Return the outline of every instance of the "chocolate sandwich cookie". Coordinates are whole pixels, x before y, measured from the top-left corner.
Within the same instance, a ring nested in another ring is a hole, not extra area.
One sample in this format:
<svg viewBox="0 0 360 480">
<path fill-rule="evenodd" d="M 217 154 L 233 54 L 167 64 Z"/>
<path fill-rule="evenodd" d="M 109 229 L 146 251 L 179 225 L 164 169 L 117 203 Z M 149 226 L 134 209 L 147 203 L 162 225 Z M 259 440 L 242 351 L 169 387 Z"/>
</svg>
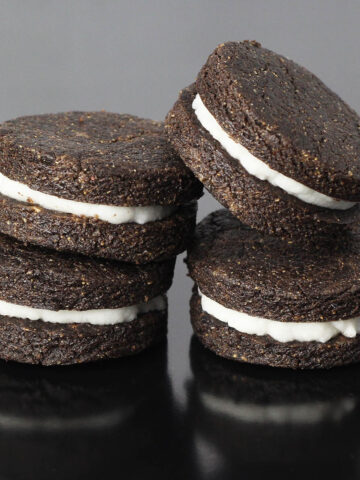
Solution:
<svg viewBox="0 0 360 480">
<path fill-rule="evenodd" d="M 62 251 L 70 251 L 135 263 L 142 263 L 169 258 L 183 251 L 195 225 L 196 209 L 196 199 L 201 196 L 202 186 L 185 166 L 166 141 L 161 123 L 132 116 L 103 112 L 71 112 L 51 115 L 27 116 L 3 123 L 0 128 L 0 231 L 23 241 Z"/>
<path fill-rule="evenodd" d="M 201 342 L 218 355 L 238 361 L 297 369 L 328 368 L 360 361 L 360 236 L 358 232 L 349 233 L 343 237 L 342 241 L 316 246 L 311 250 L 303 249 L 301 245 L 262 234 L 245 226 L 227 211 L 221 210 L 211 214 L 198 225 L 194 241 L 189 250 L 187 262 L 195 287 L 191 303 L 191 317 L 194 330 Z"/>
<path fill-rule="evenodd" d="M 256 42 L 228 42 L 217 47 L 199 73 L 196 83 L 183 90 L 166 119 L 166 126 L 170 140 L 181 157 L 215 198 L 246 224 L 266 233 L 311 239 L 320 232 L 331 233 L 346 229 L 359 219 L 360 183 L 360 118 L 351 108 L 309 71 L 282 56 L 263 48 Z"/>
<path fill-rule="evenodd" d="M 65 365 L 119 357 L 136 353 L 165 339 L 167 326 L 167 302 L 165 293 L 171 285 L 175 260 L 151 263 L 140 266 L 78 256 L 28 246 L 2 235 L 0 241 L 0 358 L 26 363 L 49 365 Z"/>
</svg>

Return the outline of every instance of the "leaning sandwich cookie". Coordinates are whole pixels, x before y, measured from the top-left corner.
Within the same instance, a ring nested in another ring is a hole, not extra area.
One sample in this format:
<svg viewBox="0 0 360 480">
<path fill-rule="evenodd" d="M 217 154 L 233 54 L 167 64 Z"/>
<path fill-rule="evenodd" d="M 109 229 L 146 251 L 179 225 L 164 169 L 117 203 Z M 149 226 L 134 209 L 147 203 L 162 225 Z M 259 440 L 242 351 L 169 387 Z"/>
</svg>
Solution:
<svg viewBox="0 0 360 480">
<path fill-rule="evenodd" d="M 0 235 L 0 358 L 25 363 L 49 365 L 66 365 L 119 357 L 136 353 L 161 341 L 166 337 L 167 325 L 167 304 L 166 293 L 172 282 L 175 259 L 150 263 L 141 266 L 84 257 L 27 246 L 11 238 Z"/>
<path fill-rule="evenodd" d="M 201 70 L 195 83 L 181 92 L 178 100 L 167 116 L 166 123 L 169 139 L 185 163 L 218 200 L 243 222 L 263 232 L 283 236 L 315 237 L 320 232 L 331 233 L 355 223 L 359 215 L 360 187 L 360 118 L 351 108 L 309 71 L 293 62 L 252 42 L 228 42 L 217 47 Z"/>
<path fill-rule="evenodd" d="M 62 251 L 69 251 L 95 256 L 135 263 L 143 263 L 171 258 L 184 250 L 195 224 L 196 210 L 196 199 L 201 196 L 202 186 L 185 166 L 166 141 L 161 123 L 132 116 L 103 112 L 70 112 L 64 113 L 23 117 L 3 123 L 0 128 L 0 231 L 19 240 Z"/>
<path fill-rule="evenodd" d="M 220 356 L 244 362 L 297 369 L 312 368 L 328 368 L 360 361 L 360 303 L 359 299 L 360 283 L 360 236 L 356 232 L 345 235 L 342 242 L 322 244 L 310 251 L 298 244 L 263 235 L 247 227 L 225 210 L 220 210 L 209 215 L 198 225 L 193 243 L 189 248 L 187 261 L 190 275 L 196 284 L 191 302 L 191 318 L 195 334 L 205 346 Z"/>
</svg>

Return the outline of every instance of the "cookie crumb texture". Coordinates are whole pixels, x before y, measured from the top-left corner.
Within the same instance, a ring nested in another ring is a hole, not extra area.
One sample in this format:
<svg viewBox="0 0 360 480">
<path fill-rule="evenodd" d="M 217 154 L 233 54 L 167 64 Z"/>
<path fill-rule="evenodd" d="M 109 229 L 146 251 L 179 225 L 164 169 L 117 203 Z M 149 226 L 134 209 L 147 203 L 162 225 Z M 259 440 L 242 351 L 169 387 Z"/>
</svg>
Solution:
<svg viewBox="0 0 360 480">
<path fill-rule="evenodd" d="M 153 298 L 163 294 L 170 288 L 174 271 L 175 259 L 162 262 L 152 262 L 141 266 L 122 262 L 117 262 L 67 254 L 43 249 L 33 246 L 26 246 L 8 237 L 0 235 L 0 299 L 10 303 L 43 309 L 56 310 L 88 310 L 109 308 L 114 309 L 146 302 Z"/>
<path fill-rule="evenodd" d="M 174 271 L 175 259 L 162 262 L 154 262 L 139 266 L 127 263 L 117 262 L 67 254 L 25 245 L 9 237 L 0 235 L 0 300 L 14 304 L 41 309 L 79 311 L 120 308 L 146 302 L 160 295 L 164 295 L 171 286 Z M 0 315 L 0 358 L 25 363 L 49 365 L 61 365 L 87 362 L 133 354 L 163 340 L 166 336 L 167 320 L 167 307 L 163 310 L 155 310 L 140 314 L 133 321 L 110 325 L 96 325 L 85 323 L 60 324 Z"/>
<path fill-rule="evenodd" d="M 239 332 L 216 319 L 202 310 L 200 296 L 195 292 L 191 299 L 191 321 L 195 334 L 204 346 L 219 356 L 239 362 L 268 366 L 295 369 L 328 369 L 334 367 L 360 362 L 360 336 L 358 335 L 354 338 L 347 338 L 340 335 L 325 343 L 311 342 L 293 342 L 281 343 L 267 336 L 250 335 Z"/>
<path fill-rule="evenodd" d="M 80 202 L 120 206 L 171 205 L 181 205 L 201 196 L 201 185 L 184 165 L 166 140 L 162 123 L 130 115 L 105 112 L 69 112 L 22 117 L 0 124 L 0 172 L 10 178 L 41 192 Z"/>
<path fill-rule="evenodd" d="M 199 123 L 192 108 L 192 103 L 196 94 L 196 88 L 194 84 L 180 92 L 179 98 L 166 118 L 166 129 L 170 141 L 184 162 L 217 200 L 243 222 L 262 232 L 311 244 L 317 241 L 318 234 L 322 234 L 331 236 L 340 234 L 349 229 L 360 219 L 360 211 L 359 206 L 355 206 L 348 210 L 338 211 L 315 206 L 303 202 L 265 181 L 260 180 L 248 173 L 237 160 L 233 159 L 211 136 Z"/>
<path fill-rule="evenodd" d="M 275 170 L 324 194 L 336 198 L 352 201 L 360 201 L 360 119 L 357 113 L 310 71 L 287 58 L 251 42 L 228 42 L 216 48 L 200 71 L 196 83 L 196 89 L 207 107 L 227 133 L 235 140 Z"/>
<path fill-rule="evenodd" d="M 139 264 L 171 258 L 184 250 L 195 226 L 196 216 L 196 199 L 202 195 L 202 186 L 167 142 L 162 123 L 131 116 L 105 112 L 70 112 L 64 113 L 23 117 L 3 123 L 0 127 L 0 173 L 37 191 L 64 199 L 93 204 L 125 207 L 148 206 L 174 206 L 174 211 L 168 217 L 141 225 L 133 222 L 115 225 L 92 217 L 78 216 L 45 209 L 36 204 L 20 202 L 0 194 L 0 231 L 21 241 L 61 251 L 73 252 Z"/>
<path fill-rule="evenodd" d="M 194 238 L 188 250 L 187 262 L 191 278 L 195 281 L 203 294 L 228 308 L 246 313 L 246 314 L 283 322 L 321 322 L 343 320 L 360 316 L 360 241 L 359 232 L 341 236 L 337 239 L 319 238 L 318 243 L 308 250 L 295 243 L 282 241 L 273 236 L 266 236 L 246 226 L 224 209 L 210 214 L 197 225 Z"/>
<path fill-rule="evenodd" d="M 116 225 L 93 218 L 79 217 L 69 214 L 54 212 L 40 207 L 19 202 L 0 195 L 0 231 L 23 242 L 38 245 L 60 251 L 81 253 L 87 255 L 140 264 L 155 261 L 160 261 L 171 258 L 184 251 L 193 233 L 196 222 L 197 202 L 193 201 L 176 209 L 169 217 L 141 225 L 134 223 Z"/>
<path fill-rule="evenodd" d="M 167 329 L 167 311 L 154 311 L 139 315 L 134 321 L 120 324 L 100 326 L 87 324 L 73 324 L 61 325 L 44 322 L 0 316 L 0 356 L 3 360 L 34 364 L 39 364 L 48 366 L 55 365 L 70 365 L 121 357 L 135 354 L 165 340 Z"/>
</svg>

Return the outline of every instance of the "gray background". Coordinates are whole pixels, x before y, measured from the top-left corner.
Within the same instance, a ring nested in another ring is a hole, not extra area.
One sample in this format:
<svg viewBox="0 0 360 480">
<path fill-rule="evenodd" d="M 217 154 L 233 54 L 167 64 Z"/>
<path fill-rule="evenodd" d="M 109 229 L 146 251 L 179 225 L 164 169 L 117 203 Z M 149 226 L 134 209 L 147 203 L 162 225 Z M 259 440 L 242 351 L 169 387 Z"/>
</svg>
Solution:
<svg viewBox="0 0 360 480">
<path fill-rule="evenodd" d="M 0 0 L 0 120 L 27 114 L 80 109 L 104 109 L 117 112 L 126 112 L 161 120 L 175 100 L 180 89 L 193 81 L 200 67 L 217 44 L 227 40 L 256 39 L 264 45 L 297 61 L 312 70 L 356 109 L 360 110 L 359 82 L 360 78 L 359 45 L 360 2 L 353 0 L 178 0 L 147 1 L 143 0 Z M 184 386 L 189 375 L 188 354 L 190 333 L 188 303 L 191 282 L 185 275 L 183 261 L 179 258 L 174 283 L 170 295 L 169 367 L 172 380 L 179 402 L 184 399 Z M 218 205 L 207 194 L 200 200 L 199 219 Z"/>
</svg>

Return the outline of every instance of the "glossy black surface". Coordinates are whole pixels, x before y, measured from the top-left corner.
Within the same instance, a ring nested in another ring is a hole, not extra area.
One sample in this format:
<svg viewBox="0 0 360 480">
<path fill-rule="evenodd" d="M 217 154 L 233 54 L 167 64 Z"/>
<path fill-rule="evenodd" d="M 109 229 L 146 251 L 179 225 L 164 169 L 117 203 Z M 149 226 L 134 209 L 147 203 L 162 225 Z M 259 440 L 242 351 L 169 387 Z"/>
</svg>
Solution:
<svg viewBox="0 0 360 480">
<path fill-rule="evenodd" d="M 0 478 L 39 479 L 100 479 L 115 474 L 122 478 L 141 478 L 146 470 L 148 478 L 164 478 L 170 471 L 173 461 L 163 462 L 164 454 L 173 455 L 170 432 L 176 432 L 171 389 L 166 370 L 166 345 L 133 358 L 93 365 L 65 368 L 45 368 L 1 363 L 0 371 Z"/>
<path fill-rule="evenodd" d="M 358 478 L 360 471 L 360 368 L 356 366 L 322 372 L 295 372 L 237 364 L 217 357 L 203 348 L 191 334 L 188 322 L 187 306 L 184 304 L 184 318 L 177 323 L 172 321 L 168 344 L 131 358 L 78 367 L 46 368 L 0 363 L 0 479 L 97 479 L 101 478 L 152 479 L 169 479 L 296 478 Z"/>
</svg>

